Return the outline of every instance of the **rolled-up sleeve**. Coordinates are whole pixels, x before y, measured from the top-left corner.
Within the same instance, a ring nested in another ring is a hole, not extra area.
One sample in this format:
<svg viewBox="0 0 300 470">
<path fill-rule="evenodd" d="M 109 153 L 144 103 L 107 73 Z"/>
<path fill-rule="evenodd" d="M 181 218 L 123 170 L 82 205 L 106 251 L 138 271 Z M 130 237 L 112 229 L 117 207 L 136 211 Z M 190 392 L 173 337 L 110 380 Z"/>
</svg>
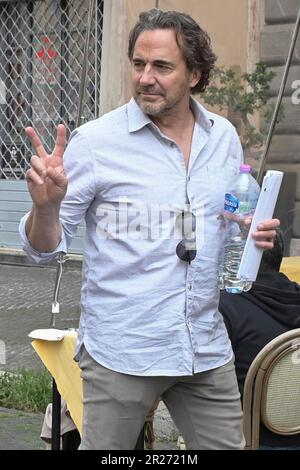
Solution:
<svg viewBox="0 0 300 470">
<path fill-rule="evenodd" d="M 66 238 L 62 230 L 62 236 L 61 240 L 59 244 L 54 251 L 45 253 L 39 252 L 33 248 L 30 244 L 26 234 L 25 226 L 30 213 L 28 213 L 22 217 L 19 227 L 19 231 L 22 242 L 22 247 L 25 252 L 30 260 L 36 264 L 47 264 L 53 260 L 57 258 L 58 254 L 62 252 L 67 253 L 67 247 Z"/>
</svg>

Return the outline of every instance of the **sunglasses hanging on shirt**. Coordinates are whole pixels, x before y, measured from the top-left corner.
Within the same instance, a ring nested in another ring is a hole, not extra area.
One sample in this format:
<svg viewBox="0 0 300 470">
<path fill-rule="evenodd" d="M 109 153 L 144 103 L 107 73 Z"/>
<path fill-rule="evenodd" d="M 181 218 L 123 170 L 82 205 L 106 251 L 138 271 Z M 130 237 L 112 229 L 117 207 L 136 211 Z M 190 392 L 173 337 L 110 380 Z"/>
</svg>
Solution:
<svg viewBox="0 0 300 470">
<path fill-rule="evenodd" d="M 182 212 L 179 217 L 181 217 L 180 224 L 181 222 L 181 230 L 183 235 L 183 239 L 179 242 L 176 248 L 176 253 L 179 259 L 189 263 L 195 259 L 197 253 L 196 246 L 196 219 L 195 215 L 191 212 Z"/>
</svg>

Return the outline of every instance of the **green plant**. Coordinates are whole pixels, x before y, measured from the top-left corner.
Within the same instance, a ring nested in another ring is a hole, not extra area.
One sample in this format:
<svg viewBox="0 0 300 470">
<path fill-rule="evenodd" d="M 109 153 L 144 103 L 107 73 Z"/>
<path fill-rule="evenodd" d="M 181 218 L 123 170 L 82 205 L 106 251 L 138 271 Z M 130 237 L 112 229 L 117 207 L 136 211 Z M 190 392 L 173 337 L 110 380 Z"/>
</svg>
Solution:
<svg viewBox="0 0 300 470">
<path fill-rule="evenodd" d="M 6 371 L 0 375 L 0 406 L 8 408 L 13 408 L 25 411 L 44 412 L 48 403 L 51 402 L 52 392 L 52 382 L 50 374 L 45 370 L 38 370 L 22 369 L 16 372 L 12 372 Z"/>
<path fill-rule="evenodd" d="M 261 116 L 267 121 L 270 119 L 274 108 L 269 102 L 269 97 L 270 82 L 275 75 L 273 71 L 268 71 L 265 63 L 257 63 L 255 69 L 252 73 L 241 73 L 239 67 L 231 67 L 227 69 L 223 67 L 216 67 L 213 72 L 211 84 L 207 88 L 202 96 L 203 100 L 210 106 L 218 106 L 220 110 L 228 109 L 228 117 L 236 127 L 241 139 L 242 144 L 244 149 L 252 147 L 260 147 L 263 142 L 263 135 L 250 122 L 249 117 L 259 111 Z M 278 119 L 282 119 L 282 111 Z"/>
</svg>

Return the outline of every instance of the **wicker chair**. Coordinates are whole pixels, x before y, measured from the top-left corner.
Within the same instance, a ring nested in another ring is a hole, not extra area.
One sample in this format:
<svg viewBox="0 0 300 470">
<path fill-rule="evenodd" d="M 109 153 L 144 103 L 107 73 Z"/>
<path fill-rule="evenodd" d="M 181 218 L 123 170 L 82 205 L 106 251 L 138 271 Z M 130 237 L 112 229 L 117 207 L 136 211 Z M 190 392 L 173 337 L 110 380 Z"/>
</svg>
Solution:
<svg viewBox="0 0 300 470">
<path fill-rule="evenodd" d="M 246 442 L 246 449 L 259 449 L 260 427 L 261 422 L 274 433 L 284 435 L 300 434 L 300 328 L 285 333 L 272 340 L 260 351 L 250 366 L 245 380 L 243 397 L 244 431 Z"/>
</svg>

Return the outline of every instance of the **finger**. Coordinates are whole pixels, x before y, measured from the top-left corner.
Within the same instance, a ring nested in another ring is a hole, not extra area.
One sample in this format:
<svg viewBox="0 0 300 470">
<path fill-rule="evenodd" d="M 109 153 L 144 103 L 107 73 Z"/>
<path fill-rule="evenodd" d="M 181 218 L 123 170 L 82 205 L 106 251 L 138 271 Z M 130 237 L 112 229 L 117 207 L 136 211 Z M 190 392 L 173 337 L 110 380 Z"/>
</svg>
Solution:
<svg viewBox="0 0 300 470">
<path fill-rule="evenodd" d="M 255 244 L 255 246 L 264 250 L 271 250 L 274 246 L 274 245 L 273 241 L 256 241 Z"/>
<path fill-rule="evenodd" d="M 252 216 L 248 216 L 244 221 L 244 223 L 246 226 L 250 226 L 252 221 L 253 216 L 252 218 Z"/>
<path fill-rule="evenodd" d="M 61 158 L 63 156 L 66 144 L 66 129 L 64 125 L 63 124 L 59 124 L 57 128 L 57 135 L 55 145 L 53 152 L 53 156 L 54 156 Z"/>
<path fill-rule="evenodd" d="M 280 226 L 280 221 L 277 219 L 272 219 L 264 221 L 260 222 L 257 228 L 259 230 L 274 230 Z"/>
<path fill-rule="evenodd" d="M 42 160 L 38 157 L 34 155 L 33 155 L 30 161 L 31 168 L 41 177 L 44 178 L 46 174 L 46 168 Z"/>
<path fill-rule="evenodd" d="M 58 168 L 48 167 L 47 170 L 47 177 L 48 177 L 58 186 L 63 188 L 67 186 L 67 180 L 63 167 Z"/>
<path fill-rule="evenodd" d="M 43 145 L 38 135 L 35 130 L 31 127 L 27 127 L 25 130 L 26 133 L 31 142 L 31 143 L 35 150 L 37 155 L 41 158 L 46 158 L 47 156 L 47 154 Z"/>
<path fill-rule="evenodd" d="M 33 183 L 38 185 L 42 185 L 44 182 L 44 181 L 31 167 L 26 173 L 26 179 L 28 182 L 29 183 Z"/>
<path fill-rule="evenodd" d="M 276 231 L 274 230 L 264 230 L 262 231 L 257 231 L 252 234 L 252 237 L 256 240 L 273 240 L 276 236 Z"/>
</svg>

